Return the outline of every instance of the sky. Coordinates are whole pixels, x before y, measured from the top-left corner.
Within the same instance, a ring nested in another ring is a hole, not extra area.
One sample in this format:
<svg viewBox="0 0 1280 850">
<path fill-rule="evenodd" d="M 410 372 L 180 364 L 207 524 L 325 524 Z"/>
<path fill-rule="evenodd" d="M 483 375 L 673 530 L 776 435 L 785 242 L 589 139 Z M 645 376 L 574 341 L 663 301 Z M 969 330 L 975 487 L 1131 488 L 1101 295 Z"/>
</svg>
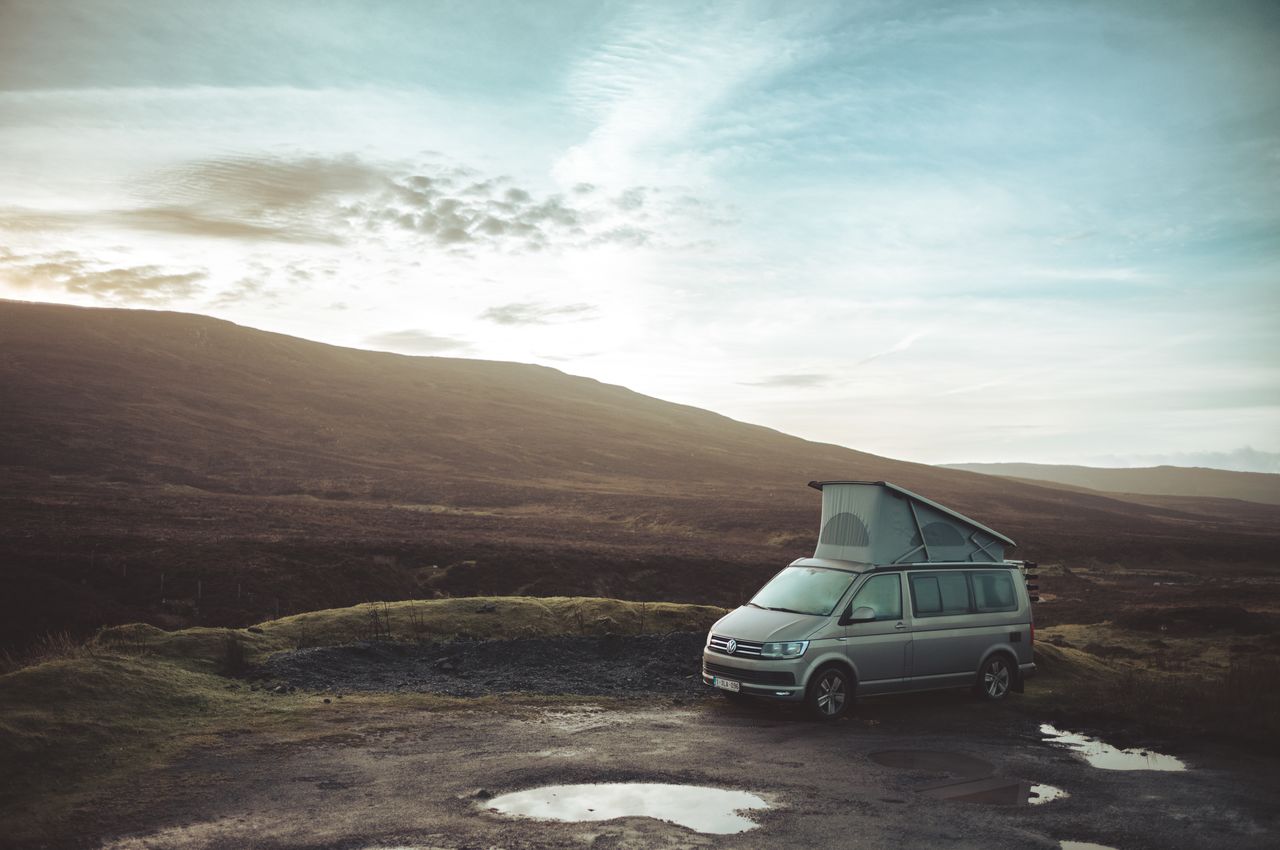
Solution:
<svg viewBox="0 0 1280 850">
<path fill-rule="evenodd" d="M 813 439 L 909 460 L 1202 465 L 1280 472 L 1280 2 L 705 3 L 525 2 L 153 2 L 0 0 L 0 298 L 194 312 L 335 344 L 411 354 L 534 362 Z"/>
</svg>

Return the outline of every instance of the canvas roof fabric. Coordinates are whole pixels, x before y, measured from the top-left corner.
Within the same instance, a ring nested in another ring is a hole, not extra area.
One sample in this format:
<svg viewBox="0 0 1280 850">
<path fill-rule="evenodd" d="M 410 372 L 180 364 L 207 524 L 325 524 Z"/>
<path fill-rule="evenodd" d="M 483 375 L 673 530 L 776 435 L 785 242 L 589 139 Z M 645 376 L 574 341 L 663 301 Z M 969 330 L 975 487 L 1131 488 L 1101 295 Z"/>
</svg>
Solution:
<svg viewBox="0 0 1280 850">
<path fill-rule="evenodd" d="M 822 515 L 819 539 L 814 557 L 876 565 L 941 562 L 998 562 L 1004 560 L 1006 548 L 1016 546 L 1013 540 L 967 517 L 915 493 L 884 481 L 813 481 L 808 485 L 822 491 Z"/>
</svg>

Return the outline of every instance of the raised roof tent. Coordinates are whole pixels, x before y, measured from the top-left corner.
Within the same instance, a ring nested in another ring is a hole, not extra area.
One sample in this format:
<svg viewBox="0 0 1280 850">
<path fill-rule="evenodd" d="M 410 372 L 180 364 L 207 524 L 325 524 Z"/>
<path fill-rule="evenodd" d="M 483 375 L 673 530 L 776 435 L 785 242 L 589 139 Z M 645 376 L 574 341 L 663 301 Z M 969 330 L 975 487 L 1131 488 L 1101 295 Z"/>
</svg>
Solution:
<svg viewBox="0 0 1280 850">
<path fill-rule="evenodd" d="M 814 557 L 878 565 L 901 563 L 954 562 L 998 562 L 1004 560 L 1006 548 L 1016 546 L 1013 540 L 967 517 L 915 493 L 884 481 L 813 481 L 808 485 L 822 492 L 822 515 L 819 538 Z"/>
</svg>

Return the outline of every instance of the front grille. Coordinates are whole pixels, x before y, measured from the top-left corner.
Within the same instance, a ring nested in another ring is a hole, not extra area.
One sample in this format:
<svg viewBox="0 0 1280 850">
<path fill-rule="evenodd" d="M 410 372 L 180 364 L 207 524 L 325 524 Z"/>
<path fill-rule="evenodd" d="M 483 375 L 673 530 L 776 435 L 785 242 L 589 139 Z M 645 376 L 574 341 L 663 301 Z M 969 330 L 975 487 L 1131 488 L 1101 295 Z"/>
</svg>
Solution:
<svg viewBox="0 0 1280 850">
<path fill-rule="evenodd" d="M 712 651 L 728 655 L 737 655 L 749 657 L 760 657 L 762 644 L 758 642 L 739 640 L 735 641 L 736 647 L 734 652 L 730 653 L 727 646 L 731 638 L 713 634 L 710 639 L 708 646 Z"/>
<path fill-rule="evenodd" d="M 704 661 L 704 672 L 708 675 L 718 676 L 747 683 L 782 686 L 791 686 L 795 684 L 794 674 L 789 672 L 759 671 L 727 666 Z"/>
</svg>

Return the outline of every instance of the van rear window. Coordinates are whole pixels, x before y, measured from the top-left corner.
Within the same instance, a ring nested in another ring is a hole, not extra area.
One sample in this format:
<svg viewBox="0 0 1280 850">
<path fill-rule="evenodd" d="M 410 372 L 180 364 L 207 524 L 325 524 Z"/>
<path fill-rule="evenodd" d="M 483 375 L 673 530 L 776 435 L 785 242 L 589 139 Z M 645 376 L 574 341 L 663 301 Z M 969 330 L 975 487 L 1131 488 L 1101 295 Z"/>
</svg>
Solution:
<svg viewBox="0 0 1280 850">
<path fill-rule="evenodd" d="M 990 612 L 1013 611 L 1017 609 L 1018 604 L 1013 583 L 1009 571 L 1000 572 L 975 572 L 970 574 L 973 588 L 976 610 L 980 612 Z"/>
</svg>

